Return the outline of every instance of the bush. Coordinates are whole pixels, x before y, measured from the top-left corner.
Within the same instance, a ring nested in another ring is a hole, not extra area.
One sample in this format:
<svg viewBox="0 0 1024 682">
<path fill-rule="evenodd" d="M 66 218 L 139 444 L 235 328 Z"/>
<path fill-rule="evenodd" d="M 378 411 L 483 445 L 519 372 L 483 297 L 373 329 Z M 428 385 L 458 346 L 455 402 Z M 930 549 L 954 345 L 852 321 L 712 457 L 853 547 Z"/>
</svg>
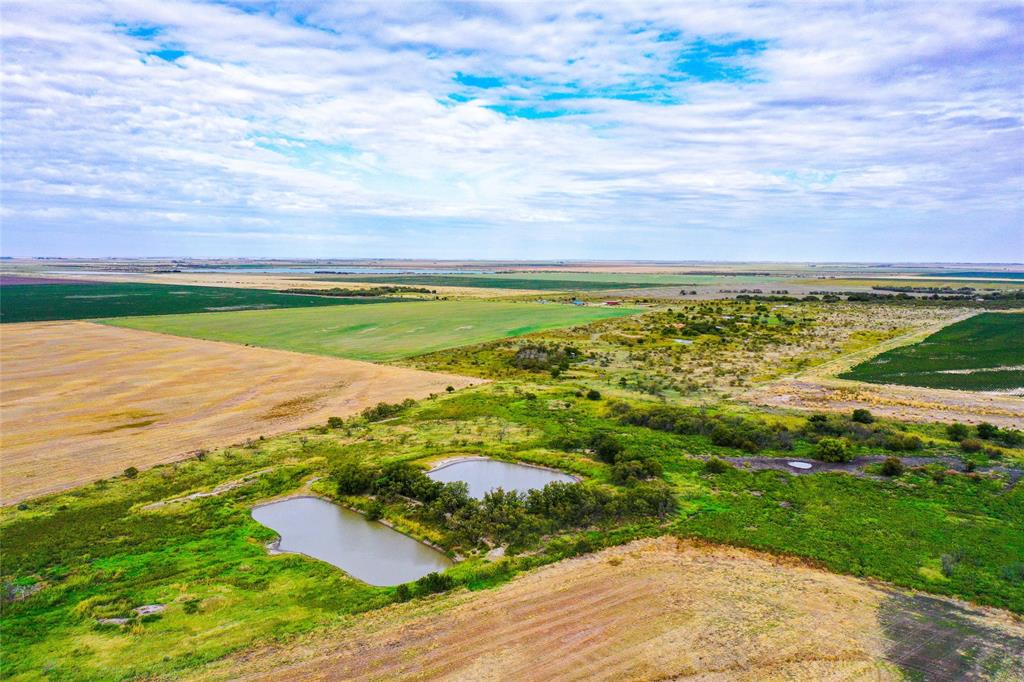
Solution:
<svg viewBox="0 0 1024 682">
<path fill-rule="evenodd" d="M 872 423 L 876 420 L 869 410 L 860 408 L 853 410 L 851 417 L 852 421 L 864 424 L 868 424 Z"/>
<path fill-rule="evenodd" d="M 327 427 L 333 429 L 338 429 L 344 427 L 345 423 L 344 418 L 336 416 L 328 417 L 327 423 Z"/>
<path fill-rule="evenodd" d="M 613 481 L 621 485 L 660 476 L 662 472 L 662 466 L 658 461 L 651 458 L 633 459 L 625 459 L 619 458 L 613 466 L 611 476 Z"/>
<path fill-rule="evenodd" d="M 366 509 L 365 517 L 368 521 L 376 521 L 382 518 L 384 513 L 384 505 L 379 501 L 374 499 Z"/>
<path fill-rule="evenodd" d="M 825 437 L 818 442 L 815 457 L 821 461 L 830 462 L 845 462 L 850 461 L 852 457 L 846 440 L 841 438 Z"/>
<path fill-rule="evenodd" d="M 396 416 L 406 409 L 415 405 L 415 401 L 410 398 L 400 403 L 392 404 L 382 402 L 373 407 L 365 408 L 360 414 L 368 421 L 371 422 L 381 421 Z"/>
<path fill-rule="evenodd" d="M 732 468 L 732 465 L 719 458 L 713 457 L 705 463 L 704 471 L 711 474 L 722 474 Z"/>
<path fill-rule="evenodd" d="M 123 474 L 126 478 L 133 479 L 137 477 L 139 473 L 139 471 L 135 466 L 131 466 L 123 470 Z"/>
<path fill-rule="evenodd" d="M 978 437 L 984 440 L 990 440 L 996 437 L 1000 430 L 995 426 L 989 423 L 984 422 L 977 425 L 976 430 Z"/>
<path fill-rule="evenodd" d="M 600 392 L 594 389 L 589 389 L 586 394 L 586 398 L 593 401 L 600 400 L 601 396 Z"/>
<path fill-rule="evenodd" d="M 623 447 L 614 436 L 605 432 L 595 432 L 591 436 L 588 442 L 588 446 L 600 460 L 609 463 L 614 463 L 617 455 L 622 452 Z"/>
<path fill-rule="evenodd" d="M 379 474 L 378 470 L 363 466 L 353 459 L 340 463 L 331 473 L 331 480 L 335 483 L 337 495 L 356 495 L 363 494 L 369 491 L 375 478 Z"/>
<path fill-rule="evenodd" d="M 895 433 L 888 436 L 885 441 L 884 446 L 887 450 L 896 451 L 915 451 L 923 448 L 923 441 L 916 435 L 901 433 Z"/>
<path fill-rule="evenodd" d="M 954 423 L 946 426 L 946 432 L 949 439 L 958 442 L 962 441 L 969 437 L 969 430 L 967 426 L 961 423 Z"/>
<path fill-rule="evenodd" d="M 897 457 L 889 457 L 882 463 L 881 472 L 884 476 L 894 477 L 899 476 L 904 473 L 905 468 L 901 460 Z"/>
<path fill-rule="evenodd" d="M 412 597 L 412 593 L 410 589 L 407 584 L 401 584 L 397 586 L 395 594 L 395 600 L 398 602 L 404 602 L 409 601 Z"/>
<path fill-rule="evenodd" d="M 978 452 L 982 450 L 984 446 L 984 443 L 978 439 L 974 438 L 966 438 L 960 442 L 961 449 L 965 452 Z"/>
<path fill-rule="evenodd" d="M 424 595 L 446 591 L 454 587 L 455 583 L 454 579 L 449 575 L 433 572 L 424 576 L 416 581 L 416 589 L 419 594 Z"/>
</svg>

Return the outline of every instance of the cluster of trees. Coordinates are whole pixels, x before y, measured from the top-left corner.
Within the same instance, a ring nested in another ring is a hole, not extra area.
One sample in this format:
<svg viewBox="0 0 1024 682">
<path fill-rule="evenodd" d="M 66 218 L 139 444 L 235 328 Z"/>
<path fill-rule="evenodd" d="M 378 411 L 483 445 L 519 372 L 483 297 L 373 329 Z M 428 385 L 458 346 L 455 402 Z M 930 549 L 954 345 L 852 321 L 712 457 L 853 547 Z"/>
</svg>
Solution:
<svg viewBox="0 0 1024 682">
<path fill-rule="evenodd" d="M 550 444 L 557 449 L 568 451 L 586 450 L 598 460 L 612 465 L 611 477 L 614 482 L 620 485 L 632 485 L 638 482 L 660 477 L 663 471 L 662 465 L 654 458 L 626 450 L 619 439 L 613 434 L 606 431 L 595 431 L 585 438 L 566 436 L 560 436 L 553 439 Z"/>
<path fill-rule="evenodd" d="M 406 293 L 434 294 L 436 290 L 419 287 L 397 286 L 376 286 L 364 288 L 341 288 L 337 287 L 329 289 L 306 289 L 296 288 L 284 289 L 281 293 L 340 297 L 376 297 Z"/>
<path fill-rule="evenodd" d="M 992 424 L 983 422 L 975 427 L 974 436 L 971 435 L 971 430 L 967 425 L 960 423 L 955 423 L 947 425 L 947 435 L 950 439 L 960 443 L 962 449 L 967 452 L 978 452 L 984 449 L 987 443 L 992 443 L 1011 448 L 1019 448 L 1024 446 L 1024 432 L 1012 429 L 1001 429 Z"/>
<path fill-rule="evenodd" d="M 484 542 L 522 546 L 542 536 L 562 529 L 581 528 L 639 518 L 663 518 L 675 509 L 676 503 L 669 487 L 660 481 L 638 483 L 627 488 L 613 489 L 581 484 L 556 482 L 525 494 L 497 489 L 478 500 L 469 496 L 466 484 L 461 482 L 442 483 L 432 480 L 421 470 L 407 463 L 392 463 L 382 466 L 347 460 L 334 469 L 332 476 L 338 495 L 374 495 L 379 502 L 390 503 L 405 499 L 417 501 L 414 513 L 423 520 L 445 527 L 453 543 L 476 546 Z"/>
<path fill-rule="evenodd" d="M 530 343 L 520 347 L 512 358 L 511 363 L 515 368 L 536 371 L 547 371 L 560 373 L 568 369 L 571 363 L 579 361 L 582 357 L 580 351 L 572 345 L 548 345 L 540 343 Z"/>
<path fill-rule="evenodd" d="M 701 411 L 671 406 L 635 406 L 624 403 L 614 403 L 612 410 L 624 424 L 636 425 L 662 431 L 686 435 L 705 435 L 715 444 L 726 447 L 731 447 L 753 453 L 769 448 L 773 449 L 790 450 L 793 444 L 793 434 L 783 425 L 768 425 L 762 421 L 735 416 L 713 415 Z"/>
<path fill-rule="evenodd" d="M 822 438 L 842 439 L 846 445 L 857 444 L 883 448 L 895 452 L 907 452 L 920 450 L 924 444 L 922 439 L 916 435 L 896 430 L 886 426 L 876 424 L 873 416 L 867 409 L 856 409 L 850 416 L 817 414 L 810 416 L 804 429 L 804 435 L 813 442 L 819 443 Z M 829 456 L 835 456 L 836 447 L 828 445 Z M 848 459 L 826 459 L 823 461 L 848 461 Z"/>
</svg>

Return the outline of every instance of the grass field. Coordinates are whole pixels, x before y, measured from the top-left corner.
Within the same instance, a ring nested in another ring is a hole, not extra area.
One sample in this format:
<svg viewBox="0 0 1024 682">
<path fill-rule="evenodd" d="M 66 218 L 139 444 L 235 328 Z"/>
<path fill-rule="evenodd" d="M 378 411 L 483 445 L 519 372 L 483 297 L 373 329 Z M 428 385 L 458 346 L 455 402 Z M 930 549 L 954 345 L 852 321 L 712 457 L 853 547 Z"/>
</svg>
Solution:
<svg viewBox="0 0 1024 682">
<path fill-rule="evenodd" d="M 690 275 L 618 273 L 533 272 L 448 275 L 343 275 L 318 277 L 323 281 L 332 281 L 429 286 L 472 287 L 545 291 L 595 291 L 649 287 L 659 285 L 682 285 L 769 283 L 779 278 L 746 276 Z"/>
<path fill-rule="evenodd" d="M 1024 389 L 1024 314 L 983 313 L 946 327 L 918 343 L 893 349 L 875 357 L 840 375 L 841 378 L 877 383 L 888 383 L 937 388 L 984 391 Z"/>
<path fill-rule="evenodd" d="M 437 302 L 396 303 L 380 306 L 331 307 L 283 310 L 143 317 L 106 321 L 115 325 L 184 336 L 232 342 L 316 354 L 372 361 L 388 361 L 434 351 L 554 328 L 571 326 L 613 317 L 634 314 L 636 310 L 548 304 L 472 302 L 468 301 L 441 301 Z"/>
<path fill-rule="evenodd" d="M 251 309 L 315 307 L 378 303 L 384 299 L 345 299 L 287 294 L 269 290 L 183 286 L 135 283 L 99 283 L 83 282 L 76 284 L 33 284 L 4 287 L 0 297 L 0 322 L 7 323 L 100 318 L 140 315 L 155 315 Z"/>
<path fill-rule="evenodd" d="M 465 378 L 332 358 L 317 357 L 146 333 L 83 322 L 25 323 L 4 328 L 0 355 L 4 377 L 0 390 L 0 428 L 3 504 L 118 474 L 131 465 L 139 469 L 178 459 L 193 450 L 225 445 L 321 423 L 329 416 L 344 416 L 381 401 L 397 401 L 468 384 Z"/>
</svg>

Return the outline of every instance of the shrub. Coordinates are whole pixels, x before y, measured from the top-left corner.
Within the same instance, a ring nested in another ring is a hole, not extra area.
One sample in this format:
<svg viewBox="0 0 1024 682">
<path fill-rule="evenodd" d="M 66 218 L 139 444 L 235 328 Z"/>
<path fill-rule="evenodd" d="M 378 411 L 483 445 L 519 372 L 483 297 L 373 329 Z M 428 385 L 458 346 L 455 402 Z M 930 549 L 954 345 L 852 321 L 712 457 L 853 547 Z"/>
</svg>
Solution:
<svg viewBox="0 0 1024 682">
<path fill-rule="evenodd" d="M 886 438 L 884 446 L 887 450 L 896 451 L 914 451 L 923 448 L 923 441 L 916 435 L 901 433 L 895 433 L 890 435 Z"/>
<path fill-rule="evenodd" d="M 848 462 L 852 457 L 847 442 L 843 438 L 825 437 L 818 442 L 815 457 L 821 461 L 830 462 Z"/>
<path fill-rule="evenodd" d="M 416 581 L 417 592 L 423 595 L 447 591 L 456 585 L 454 579 L 448 575 L 433 572 L 424 576 Z"/>
<path fill-rule="evenodd" d="M 613 466 L 611 476 L 613 481 L 621 485 L 660 476 L 662 472 L 662 466 L 658 461 L 650 458 L 636 459 L 623 459 L 619 458 Z"/>
<path fill-rule="evenodd" d="M 412 593 L 410 589 L 407 584 L 401 584 L 396 588 L 395 597 L 396 602 L 404 602 L 409 601 L 412 597 Z"/>
<path fill-rule="evenodd" d="M 396 416 L 406 409 L 415 405 L 415 401 L 410 398 L 400 403 L 392 404 L 381 402 L 375 406 L 364 409 L 361 414 L 367 421 L 372 422 L 381 421 Z"/>
<path fill-rule="evenodd" d="M 381 519 L 383 516 L 384 510 L 384 506 L 379 500 L 373 500 L 367 508 L 365 516 L 368 521 L 375 521 Z"/>
<path fill-rule="evenodd" d="M 586 398 L 593 401 L 600 400 L 601 396 L 600 392 L 594 389 L 589 389 L 586 394 Z"/>
<path fill-rule="evenodd" d="M 327 423 L 327 427 L 333 429 L 338 429 L 344 427 L 345 423 L 344 418 L 336 416 L 328 417 Z"/>
<path fill-rule="evenodd" d="M 869 410 L 860 408 L 853 410 L 851 417 L 852 421 L 865 424 L 873 423 L 876 420 Z"/>
<path fill-rule="evenodd" d="M 995 426 L 986 422 L 984 422 L 977 425 L 976 429 L 978 437 L 984 440 L 990 440 L 997 436 L 1000 430 Z"/>
<path fill-rule="evenodd" d="M 961 423 L 948 424 L 946 428 L 946 432 L 949 439 L 958 442 L 962 441 L 969 436 L 969 430 L 967 426 Z"/>
<path fill-rule="evenodd" d="M 888 457 L 882 464 L 881 469 L 881 473 L 885 476 L 893 477 L 901 475 L 906 470 L 901 460 L 897 457 Z"/>
<path fill-rule="evenodd" d="M 974 438 L 968 438 L 961 441 L 960 444 L 961 449 L 965 452 L 980 452 L 984 446 L 984 443 L 978 439 Z"/>
<path fill-rule="evenodd" d="M 617 455 L 622 452 L 623 447 L 615 437 L 605 432 L 595 432 L 591 436 L 588 442 L 588 446 L 600 460 L 609 463 L 613 463 Z"/>
<path fill-rule="evenodd" d="M 139 475 L 139 471 L 136 467 L 132 466 L 124 469 L 123 473 L 126 478 L 133 479 Z"/>
<path fill-rule="evenodd" d="M 719 458 L 713 457 L 706 462 L 704 468 L 705 472 L 712 474 L 722 474 L 732 468 L 732 465 L 725 461 Z"/>
<path fill-rule="evenodd" d="M 363 494 L 370 490 L 372 484 L 378 472 L 372 468 L 361 466 L 356 460 L 349 460 L 341 463 L 331 472 L 331 478 L 336 486 L 337 495 L 356 495 Z"/>
</svg>

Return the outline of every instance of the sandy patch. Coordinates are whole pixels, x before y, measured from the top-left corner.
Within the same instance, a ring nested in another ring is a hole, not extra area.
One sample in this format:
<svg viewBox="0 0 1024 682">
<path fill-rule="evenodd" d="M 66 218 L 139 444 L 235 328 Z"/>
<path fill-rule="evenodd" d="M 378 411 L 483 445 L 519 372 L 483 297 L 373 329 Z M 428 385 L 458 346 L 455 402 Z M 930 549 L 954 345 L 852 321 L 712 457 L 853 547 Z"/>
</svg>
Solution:
<svg viewBox="0 0 1024 682">
<path fill-rule="evenodd" d="M 128 466 L 142 468 L 179 459 L 196 449 L 224 446 L 262 435 L 268 436 L 324 422 L 330 416 L 346 416 L 378 402 L 393 402 L 443 392 L 448 385 L 460 388 L 482 380 L 339 359 L 170 336 L 83 322 L 7 324 L 0 329 L 0 416 L 0 493 L 4 504 L 119 474 Z"/>
</svg>

